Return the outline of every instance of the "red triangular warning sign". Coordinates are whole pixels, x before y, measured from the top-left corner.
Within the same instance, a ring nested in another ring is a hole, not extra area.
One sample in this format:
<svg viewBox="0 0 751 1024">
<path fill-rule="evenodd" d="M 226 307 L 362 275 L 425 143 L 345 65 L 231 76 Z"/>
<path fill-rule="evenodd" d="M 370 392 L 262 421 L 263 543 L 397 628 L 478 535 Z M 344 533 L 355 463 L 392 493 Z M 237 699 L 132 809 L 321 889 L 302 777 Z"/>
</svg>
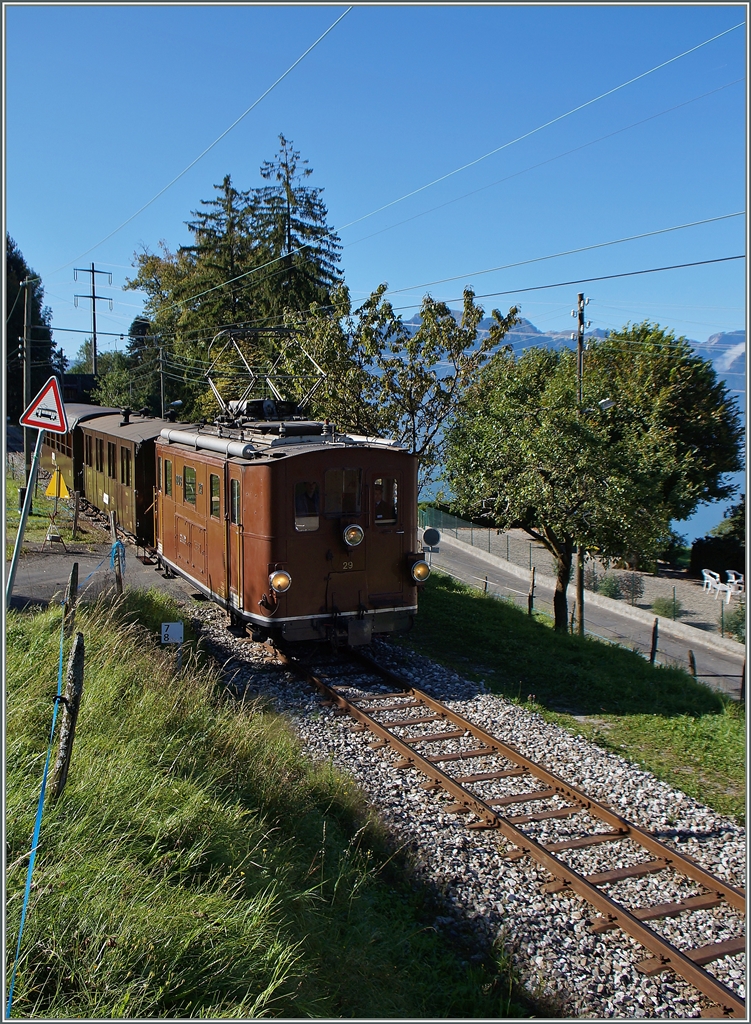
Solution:
<svg viewBox="0 0 751 1024">
<path fill-rule="evenodd" d="M 19 422 L 21 426 L 63 433 L 68 433 L 68 423 L 60 391 L 60 386 L 57 377 L 52 376 L 47 382 L 20 418 Z"/>
</svg>

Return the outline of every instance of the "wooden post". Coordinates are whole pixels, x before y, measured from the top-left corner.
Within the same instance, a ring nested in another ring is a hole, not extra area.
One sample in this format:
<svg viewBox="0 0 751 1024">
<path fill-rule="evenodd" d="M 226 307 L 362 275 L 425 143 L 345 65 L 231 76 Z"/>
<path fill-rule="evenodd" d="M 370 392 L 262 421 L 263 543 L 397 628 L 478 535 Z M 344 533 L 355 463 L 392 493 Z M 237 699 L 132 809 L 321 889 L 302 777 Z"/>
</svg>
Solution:
<svg viewBox="0 0 751 1024">
<path fill-rule="evenodd" d="M 688 654 L 690 670 L 693 677 L 696 678 L 697 676 L 697 669 L 695 656 L 693 651 L 689 648 Z"/>
<path fill-rule="evenodd" d="M 83 634 L 79 632 L 76 635 L 68 662 L 65 693 L 60 733 L 58 753 L 50 784 L 50 797 L 57 800 L 62 793 L 67 780 L 72 751 L 79 706 L 83 688 L 85 647 Z"/>
<path fill-rule="evenodd" d="M 74 491 L 74 512 L 73 525 L 72 538 L 75 542 L 77 538 L 78 524 L 80 508 L 80 491 Z"/>
<path fill-rule="evenodd" d="M 528 595 L 528 614 L 532 616 L 534 604 L 535 575 L 535 567 L 533 567 L 531 571 L 530 580 L 530 585 Z"/>
<path fill-rule="evenodd" d="M 650 655 L 650 664 L 654 665 L 656 656 L 658 643 L 658 619 L 655 617 L 652 632 L 652 639 Z"/>
<path fill-rule="evenodd" d="M 79 571 L 79 563 L 75 562 L 72 567 L 67 587 L 64 605 L 64 614 L 66 634 L 71 635 L 75 618 L 75 608 L 77 600 L 78 581 Z"/>
<path fill-rule="evenodd" d="M 488 577 L 487 574 L 484 578 L 484 593 L 486 593 L 487 595 L 488 589 Z"/>
<path fill-rule="evenodd" d="M 123 591 L 122 572 L 120 561 L 119 549 L 115 547 L 114 560 L 114 565 L 116 589 L 116 594 L 121 595 Z M 110 514 L 110 525 L 111 539 L 113 546 L 117 544 L 118 539 L 116 525 L 116 512 L 113 510 Z"/>
</svg>

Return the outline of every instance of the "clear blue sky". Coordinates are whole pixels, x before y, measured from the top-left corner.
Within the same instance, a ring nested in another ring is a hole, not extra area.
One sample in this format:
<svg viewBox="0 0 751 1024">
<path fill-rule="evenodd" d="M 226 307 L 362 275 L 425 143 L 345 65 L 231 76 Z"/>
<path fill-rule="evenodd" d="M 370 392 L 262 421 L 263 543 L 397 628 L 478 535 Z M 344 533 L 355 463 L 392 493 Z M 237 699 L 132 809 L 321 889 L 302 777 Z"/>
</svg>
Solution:
<svg viewBox="0 0 751 1024">
<path fill-rule="evenodd" d="M 135 251 L 164 239 L 172 249 L 191 240 L 184 223 L 228 172 L 242 190 L 261 184 L 259 166 L 274 155 L 282 131 L 315 171 L 308 183 L 322 186 L 331 224 L 341 232 L 344 275 L 356 302 L 386 280 L 395 306 L 411 317 L 425 293 L 452 301 L 469 284 L 480 294 L 745 253 L 746 216 L 485 275 L 478 271 L 746 209 L 746 5 L 356 6 L 254 110 L 161 197 L 107 241 L 96 244 L 138 210 L 218 137 L 347 9 L 345 5 L 5 6 L 6 228 L 44 284 L 55 327 L 90 330 L 90 302 L 74 307 L 73 295 L 89 291 L 87 274 L 74 281 L 73 268 L 90 266 L 113 273 L 112 287 L 98 274 L 97 291 L 114 298 L 114 309 L 99 303 L 98 329 L 125 332 L 140 308 L 138 293 L 121 291 Z M 592 327 L 612 328 L 646 317 L 698 341 L 746 326 L 745 261 L 732 262 L 481 300 L 487 310 L 521 301 L 522 314 L 543 330 L 567 330 L 577 290 L 587 292 Z M 741 27 L 428 188 L 424 186 L 740 23 Z M 57 332 L 55 338 L 71 356 L 86 335 Z M 350 224 L 418 189 L 422 191 L 356 223 Z"/>
</svg>

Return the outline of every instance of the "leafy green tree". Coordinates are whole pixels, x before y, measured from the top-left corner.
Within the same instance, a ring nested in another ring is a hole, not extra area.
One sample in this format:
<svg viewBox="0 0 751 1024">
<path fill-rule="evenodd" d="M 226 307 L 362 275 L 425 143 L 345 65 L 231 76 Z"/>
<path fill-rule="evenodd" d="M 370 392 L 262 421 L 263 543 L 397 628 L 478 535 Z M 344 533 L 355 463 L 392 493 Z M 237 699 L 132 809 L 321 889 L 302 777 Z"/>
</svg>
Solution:
<svg viewBox="0 0 751 1024">
<path fill-rule="evenodd" d="M 737 408 L 709 363 L 694 355 L 687 341 L 646 322 L 614 333 L 585 353 L 583 403 L 578 403 L 574 352 L 529 349 L 518 358 L 506 351 L 499 353 L 477 379 L 449 433 L 447 479 L 453 490 L 457 512 L 475 518 L 482 515 L 499 528 L 519 527 L 550 550 L 558 565 L 554 602 L 556 629 L 566 630 L 568 614 L 566 594 L 577 542 L 606 560 L 633 551 L 653 560 L 672 519 L 686 519 L 700 501 L 717 500 L 731 492 L 722 475 L 739 469 L 742 429 Z M 615 403 L 605 412 L 597 404 L 606 398 Z"/>
<path fill-rule="evenodd" d="M 28 265 L 15 241 L 6 233 L 6 301 L 8 310 L 5 333 L 6 373 L 6 415 L 10 416 L 12 422 L 17 422 L 24 410 L 24 362 L 19 356 L 19 340 L 24 336 L 25 290 L 21 282 L 32 278 L 31 325 L 31 391 L 32 397 L 38 392 L 59 364 L 60 356 L 53 341 L 50 325 L 52 314 L 51 308 L 43 305 L 44 291 L 41 280 Z"/>
<path fill-rule="evenodd" d="M 740 501 L 725 511 L 723 519 L 718 525 L 709 531 L 710 536 L 727 538 L 735 540 L 745 544 L 746 530 L 746 517 L 745 494 L 740 494 Z"/>
</svg>

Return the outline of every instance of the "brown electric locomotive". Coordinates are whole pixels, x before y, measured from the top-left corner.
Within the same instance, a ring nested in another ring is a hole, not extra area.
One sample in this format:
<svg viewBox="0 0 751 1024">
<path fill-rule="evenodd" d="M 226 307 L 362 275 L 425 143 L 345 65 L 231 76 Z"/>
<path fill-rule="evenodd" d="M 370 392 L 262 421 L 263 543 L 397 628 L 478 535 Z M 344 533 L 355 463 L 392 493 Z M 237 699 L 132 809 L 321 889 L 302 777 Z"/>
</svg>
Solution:
<svg viewBox="0 0 751 1024">
<path fill-rule="evenodd" d="M 392 441 L 337 432 L 331 424 L 281 416 L 288 410 L 267 401 L 233 403 L 234 425 L 163 428 L 156 444 L 156 547 L 162 563 L 193 582 L 207 597 L 225 607 L 234 620 L 246 623 L 255 637 L 273 636 L 289 640 L 334 639 L 353 645 L 368 643 L 373 634 L 409 629 L 417 609 L 417 589 L 430 572 L 417 543 L 417 458 Z"/>
</svg>

